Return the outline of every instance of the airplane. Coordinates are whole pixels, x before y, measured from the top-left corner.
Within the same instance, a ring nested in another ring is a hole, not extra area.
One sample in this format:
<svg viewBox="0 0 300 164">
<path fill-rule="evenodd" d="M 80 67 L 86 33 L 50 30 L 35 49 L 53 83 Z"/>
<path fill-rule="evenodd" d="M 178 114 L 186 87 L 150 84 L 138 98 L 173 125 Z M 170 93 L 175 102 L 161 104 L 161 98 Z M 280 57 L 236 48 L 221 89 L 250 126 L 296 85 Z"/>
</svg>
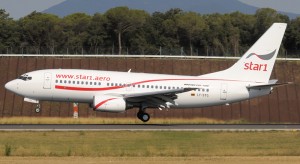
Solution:
<svg viewBox="0 0 300 164">
<path fill-rule="evenodd" d="M 227 69 L 220 71 L 199 76 L 168 75 L 162 74 L 134 73 L 130 70 L 126 72 L 73 69 L 51 69 L 41 70 L 25 73 L 16 79 L 6 83 L 5 88 L 10 91 L 16 94 L 24 97 L 24 101 L 37 104 L 36 112 L 41 112 L 39 101 L 50 101 L 88 103 L 93 110 L 104 112 L 122 112 L 135 107 L 139 108 L 137 114 L 137 118 L 144 122 L 149 121 L 150 116 L 146 111 L 147 108 L 157 108 L 161 110 L 171 108 L 196 108 L 220 105 L 225 105 L 270 94 L 275 86 L 285 85 L 285 83 L 277 83 L 277 80 L 270 80 L 271 73 L 286 29 L 287 23 L 274 23 L 256 42 L 234 65 Z"/>
</svg>

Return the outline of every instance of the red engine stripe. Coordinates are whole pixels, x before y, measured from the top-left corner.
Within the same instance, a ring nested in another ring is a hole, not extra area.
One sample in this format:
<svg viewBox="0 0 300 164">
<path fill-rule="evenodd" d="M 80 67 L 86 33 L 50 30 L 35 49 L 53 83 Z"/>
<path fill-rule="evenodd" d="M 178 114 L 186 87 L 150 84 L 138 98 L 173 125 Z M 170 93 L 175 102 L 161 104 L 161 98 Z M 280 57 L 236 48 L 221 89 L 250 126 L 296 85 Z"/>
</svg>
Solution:
<svg viewBox="0 0 300 164">
<path fill-rule="evenodd" d="M 117 98 L 111 98 L 106 100 L 105 100 L 97 104 L 94 109 L 97 109 L 104 104 L 109 101 L 116 99 Z"/>
</svg>

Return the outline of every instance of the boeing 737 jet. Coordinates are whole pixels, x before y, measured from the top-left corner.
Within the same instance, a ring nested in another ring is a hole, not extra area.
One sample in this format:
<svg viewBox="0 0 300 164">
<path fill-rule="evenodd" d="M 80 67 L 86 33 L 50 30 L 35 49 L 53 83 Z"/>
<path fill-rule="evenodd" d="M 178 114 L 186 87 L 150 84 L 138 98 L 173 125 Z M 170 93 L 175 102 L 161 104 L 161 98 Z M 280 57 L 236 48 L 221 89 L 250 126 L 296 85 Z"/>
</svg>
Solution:
<svg viewBox="0 0 300 164">
<path fill-rule="evenodd" d="M 275 80 L 270 80 L 271 73 L 279 50 L 286 27 L 286 23 L 274 23 L 245 54 L 232 66 L 225 70 L 213 73 L 197 76 L 168 75 L 126 72 L 121 72 L 75 69 L 53 69 L 39 70 L 23 74 L 18 78 L 9 82 L 5 86 L 6 89 L 19 95 L 24 97 L 24 101 L 38 104 L 35 112 L 40 112 L 39 101 L 52 101 L 69 102 L 88 103 L 93 110 L 104 112 L 122 112 L 135 107 L 139 108 L 137 116 L 140 120 L 146 122 L 150 119 L 150 115 L 146 111 L 147 108 L 155 108 L 159 109 L 168 108 L 189 108 L 204 107 L 229 104 L 265 95 L 270 94 L 274 86 L 281 85 Z"/>
</svg>

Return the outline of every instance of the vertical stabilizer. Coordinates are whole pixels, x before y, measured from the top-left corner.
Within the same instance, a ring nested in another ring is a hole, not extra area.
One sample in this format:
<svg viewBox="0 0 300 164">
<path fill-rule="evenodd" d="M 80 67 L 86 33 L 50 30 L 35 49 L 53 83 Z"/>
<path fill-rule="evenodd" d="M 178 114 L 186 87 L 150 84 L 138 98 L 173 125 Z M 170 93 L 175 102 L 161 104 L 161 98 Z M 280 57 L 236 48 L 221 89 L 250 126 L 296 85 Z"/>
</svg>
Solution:
<svg viewBox="0 0 300 164">
<path fill-rule="evenodd" d="M 200 77 L 223 79 L 230 80 L 245 81 L 249 82 L 268 83 L 271 75 L 276 58 L 277 57 L 282 40 L 287 24 L 285 23 L 274 23 L 257 41 L 234 65 L 228 69 L 223 71 L 207 74 Z"/>
</svg>

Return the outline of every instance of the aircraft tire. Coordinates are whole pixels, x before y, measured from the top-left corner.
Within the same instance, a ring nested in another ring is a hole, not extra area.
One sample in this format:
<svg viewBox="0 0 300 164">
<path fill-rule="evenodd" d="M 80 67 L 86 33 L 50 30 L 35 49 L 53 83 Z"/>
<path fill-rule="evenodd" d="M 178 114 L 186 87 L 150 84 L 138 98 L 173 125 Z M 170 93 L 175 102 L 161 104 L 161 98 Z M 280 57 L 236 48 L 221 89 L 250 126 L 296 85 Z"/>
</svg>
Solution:
<svg viewBox="0 0 300 164">
<path fill-rule="evenodd" d="M 41 109 L 40 111 L 40 108 L 36 108 L 35 111 L 36 113 L 40 113 Z"/>
<path fill-rule="evenodd" d="M 141 116 L 140 120 L 144 122 L 148 122 L 150 119 L 150 115 L 147 113 L 143 113 Z"/>
<path fill-rule="evenodd" d="M 138 117 L 141 121 L 145 122 L 148 122 L 150 119 L 150 115 L 148 113 L 142 112 L 138 112 L 137 115 L 137 119 Z"/>
</svg>

